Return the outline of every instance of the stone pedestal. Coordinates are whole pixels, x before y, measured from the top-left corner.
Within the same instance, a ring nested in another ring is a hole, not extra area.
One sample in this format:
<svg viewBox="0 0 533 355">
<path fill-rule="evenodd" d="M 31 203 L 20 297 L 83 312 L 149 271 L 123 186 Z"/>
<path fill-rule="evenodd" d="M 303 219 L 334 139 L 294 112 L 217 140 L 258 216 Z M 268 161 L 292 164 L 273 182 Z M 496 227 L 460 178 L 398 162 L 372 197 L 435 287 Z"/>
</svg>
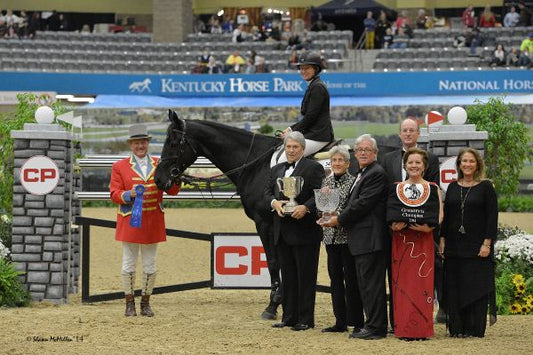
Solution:
<svg viewBox="0 0 533 355">
<path fill-rule="evenodd" d="M 465 124 L 463 125 L 444 125 L 439 127 L 438 131 L 429 131 L 429 138 L 428 149 L 433 153 L 439 157 L 439 161 L 440 163 L 449 158 L 458 155 L 461 149 L 468 147 L 473 148 L 479 151 L 482 157 L 484 157 L 484 143 L 488 136 L 488 131 L 476 131 L 475 125 L 471 124 Z"/>
<path fill-rule="evenodd" d="M 14 183 L 13 200 L 12 257 L 17 269 L 25 273 L 21 277 L 34 301 L 50 301 L 56 303 L 66 303 L 68 294 L 77 292 L 79 275 L 80 243 L 80 236 L 77 228 L 72 226 L 71 222 L 73 218 L 81 213 L 81 203 L 73 199 L 73 193 L 81 189 L 81 175 L 73 170 L 74 154 L 80 152 L 79 144 L 61 126 L 52 124 L 26 124 L 23 131 L 12 131 L 11 135 L 14 140 Z M 35 156 L 46 156 L 53 160 L 59 169 L 59 181 L 54 190 L 45 195 L 35 195 L 28 192 L 22 185 L 20 179 L 20 170 L 26 160 Z"/>
</svg>

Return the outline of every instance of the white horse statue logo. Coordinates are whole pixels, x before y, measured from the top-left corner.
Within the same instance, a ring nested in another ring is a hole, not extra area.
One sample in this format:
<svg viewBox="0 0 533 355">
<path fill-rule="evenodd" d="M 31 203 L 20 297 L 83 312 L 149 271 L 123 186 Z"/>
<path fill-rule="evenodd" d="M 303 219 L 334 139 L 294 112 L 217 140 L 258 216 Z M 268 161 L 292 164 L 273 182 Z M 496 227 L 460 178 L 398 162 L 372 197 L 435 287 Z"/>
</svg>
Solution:
<svg viewBox="0 0 533 355">
<path fill-rule="evenodd" d="M 132 82 L 129 87 L 129 90 L 132 92 L 136 92 L 141 93 L 145 91 L 151 92 L 151 90 L 149 86 L 152 82 L 151 82 L 150 78 L 147 78 L 143 81 Z"/>
</svg>

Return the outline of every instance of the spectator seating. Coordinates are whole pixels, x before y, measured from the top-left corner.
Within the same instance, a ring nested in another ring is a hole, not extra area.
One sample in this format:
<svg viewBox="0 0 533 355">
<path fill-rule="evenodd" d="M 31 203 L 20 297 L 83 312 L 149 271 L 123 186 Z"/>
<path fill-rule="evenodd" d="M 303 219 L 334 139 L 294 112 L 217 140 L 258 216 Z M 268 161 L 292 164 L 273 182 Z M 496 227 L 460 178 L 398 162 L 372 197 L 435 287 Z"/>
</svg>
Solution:
<svg viewBox="0 0 533 355">
<path fill-rule="evenodd" d="M 413 37 L 410 41 L 410 47 L 406 49 L 384 49 L 379 51 L 373 64 L 373 71 L 407 71 L 450 70 L 475 70 L 488 67 L 488 61 L 497 43 L 501 43 L 508 52 L 513 47 L 519 47 L 522 41 L 533 31 L 533 27 L 518 27 L 512 28 L 499 27 L 495 28 L 485 28 L 481 29 L 485 39 L 483 46 L 478 51 L 479 56 L 469 56 L 469 48 L 453 48 L 454 38 L 460 34 L 462 30 L 441 28 L 424 30 L 414 29 Z"/>
<path fill-rule="evenodd" d="M 297 69 L 288 67 L 287 60 L 289 55 L 279 43 L 253 42 L 231 43 L 231 36 L 224 34 L 220 35 L 210 34 L 189 34 L 187 41 L 182 43 L 151 43 L 151 34 L 141 33 L 118 33 L 114 34 L 102 33 L 50 32 L 38 32 L 35 40 L 26 40 L 6 39 L 0 40 L 0 70 L 7 71 L 79 72 L 116 73 L 164 73 L 179 74 L 188 73 L 197 64 L 198 58 L 206 47 L 210 47 L 210 51 L 219 61 L 223 61 L 236 49 L 240 49 L 241 55 L 245 56 L 252 50 L 266 58 L 266 62 L 273 71 L 289 71 Z M 341 68 L 346 54 L 346 49 L 351 43 L 351 31 L 327 31 L 323 32 L 310 32 L 314 48 L 325 51 L 325 57 L 333 61 L 328 66 L 329 70 L 337 70 Z"/>
</svg>

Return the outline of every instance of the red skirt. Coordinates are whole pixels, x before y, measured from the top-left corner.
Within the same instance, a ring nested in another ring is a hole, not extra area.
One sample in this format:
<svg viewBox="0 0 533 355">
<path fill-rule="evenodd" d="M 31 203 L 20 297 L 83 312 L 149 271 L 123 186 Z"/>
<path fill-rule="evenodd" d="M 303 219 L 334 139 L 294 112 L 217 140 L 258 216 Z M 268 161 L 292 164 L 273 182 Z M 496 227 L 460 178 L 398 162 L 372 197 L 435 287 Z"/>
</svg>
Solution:
<svg viewBox="0 0 533 355">
<path fill-rule="evenodd" d="M 433 320 L 434 252 L 433 232 L 423 233 L 408 229 L 393 233 L 392 250 L 392 270 L 394 325 L 394 332 L 396 337 L 419 338 L 427 338 L 434 335 Z"/>
</svg>

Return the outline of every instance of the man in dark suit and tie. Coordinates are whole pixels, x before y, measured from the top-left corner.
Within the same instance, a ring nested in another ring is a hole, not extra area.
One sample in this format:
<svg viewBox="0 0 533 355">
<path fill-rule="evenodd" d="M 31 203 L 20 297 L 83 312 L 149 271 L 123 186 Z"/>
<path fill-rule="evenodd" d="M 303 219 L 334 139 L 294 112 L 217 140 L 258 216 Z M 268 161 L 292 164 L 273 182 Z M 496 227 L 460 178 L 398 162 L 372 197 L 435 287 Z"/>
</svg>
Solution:
<svg viewBox="0 0 533 355">
<path fill-rule="evenodd" d="M 357 278 L 366 319 L 364 327 L 360 330 L 356 329 L 349 337 L 368 340 L 373 339 L 380 339 L 386 337 L 387 327 L 386 295 L 385 286 L 385 253 L 387 232 L 385 219 L 387 194 L 387 178 L 384 170 L 376 161 L 378 149 L 376 141 L 368 133 L 356 138 L 355 149 L 355 154 L 359 167 L 359 171 L 353 187 L 348 205 L 338 216 L 334 216 L 325 226 L 332 227 L 340 225 L 348 229 L 348 245 L 351 253 L 354 257 Z"/>
<path fill-rule="evenodd" d="M 420 129 L 416 118 L 409 117 L 401 121 L 399 135 L 402 144 L 402 148 L 386 154 L 382 161 L 382 165 L 386 172 L 389 180 L 389 187 L 393 188 L 392 183 L 406 180 L 406 172 L 403 168 L 403 158 L 404 152 L 413 147 L 417 147 L 417 142 L 420 135 Z M 442 300 L 442 259 L 439 257 L 435 257 L 435 287 L 439 302 L 439 311 L 436 318 L 438 322 L 445 322 L 446 318 L 445 309 Z M 438 186 L 440 181 L 439 177 L 440 173 L 439 161 L 437 156 L 429 152 L 428 153 L 429 162 L 428 167 L 423 176 L 426 181 L 433 182 Z M 389 287 L 389 294 L 392 290 L 390 268 L 390 241 L 389 239 L 387 267 Z M 390 324 L 393 328 L 394 320 L 392 302 L 390 302 L 389 313 Z M 438 230 L 436 229 L 434 234 L 436 242 L 438 246 Z"/>
<path fill-rule="evenodd" d="M 390 183 L 402 181 L 406 180 L 406 173 L 402 165 L 403 165 L 402 161 L 403 153 L 410 148 L 417 147 L 417 142 L 420 135 L 420 129 L 417 120 L 410 117 L 405 119 L 401 122 L 399 136 L 402 143 L 402 148 L 386 154 L 383 159 L 382 164 L 387 174 Z M 439 164 L 438 157 L 428 151 L 429 159 L 429 165 L 424 174 L 424 180 L 438 184 L 439 184 Z"/>
<path fill-rule="evenodd" d="M 272 168 L 269 184 L 265 188 L 265 200 L 272 207 L 274 214 L 274 242 L 277 248 L 280 261 L 282 281 L 282 303 L 283 311 L 282 322 L 272 326 L 280 329 L 289 325 L 293 331 L 306 330 L 314 327 L 314 313 L 317 275 L 320 245 L 322 237 L 322 229 L 316 222 L 317 217 L 314 196 L 314 189 L 320 189 L 325 173 L 322 165 L 303 156 L 306 142 L 302 133 L 296 131 L 288 133 L 284 140 L 284 148 L 288 161 L 277 165 Z M 296 198 L 297 205 L 291 214 L 285 214 L 285 205 L 288 201 L 278 187 L 277 179 L 291 176 L 299 176 L 303 178 L 303 186 L 300 193 Z"/>
</svg>

